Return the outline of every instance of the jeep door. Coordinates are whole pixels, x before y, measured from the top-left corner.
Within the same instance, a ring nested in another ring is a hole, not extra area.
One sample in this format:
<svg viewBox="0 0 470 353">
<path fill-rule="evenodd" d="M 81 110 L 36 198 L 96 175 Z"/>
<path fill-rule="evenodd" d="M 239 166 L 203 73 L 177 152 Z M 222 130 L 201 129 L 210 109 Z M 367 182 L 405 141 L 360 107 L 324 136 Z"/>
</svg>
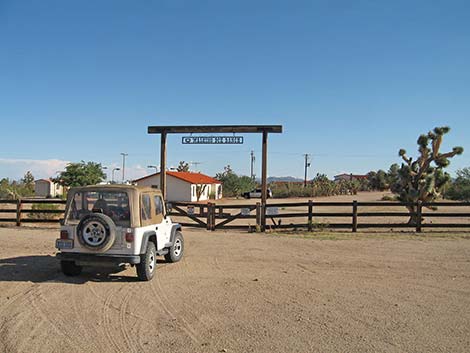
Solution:
<svg viewBox="0 0 470 353">
<path fill-rule="evenodd" d="M 158 228 L 159 232 L 157 232 L 157 236 L 160 231 L 163 241 L 162 245 L 169 243 L 171 234 L 171 228 L 172 224 L 168 216 L 166 216 L 165 211 L 164 203 L 162 197 L 158 194 L 153 194 L 153 204 L 156 216 L 161 220 L 161 222 Z"/>
</svg>

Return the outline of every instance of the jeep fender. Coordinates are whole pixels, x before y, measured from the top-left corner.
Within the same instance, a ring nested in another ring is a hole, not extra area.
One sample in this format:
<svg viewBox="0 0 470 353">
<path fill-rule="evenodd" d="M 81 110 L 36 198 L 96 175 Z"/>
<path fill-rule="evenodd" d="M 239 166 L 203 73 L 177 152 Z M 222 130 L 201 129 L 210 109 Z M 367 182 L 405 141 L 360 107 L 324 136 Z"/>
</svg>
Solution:
<svg viewBox="0 0 470 353">
<path fill-rule="evenodd" d="M 172 246 L 174 242 L 174 237 L 175 239 L 176 233 L 177 231 L 181 231 L 182 228 L 180 224 L 173 224 L 171 230 L 170 238 L 169 243 L 165 244 L 165 248 L 168 248 Z"/>
<path fill-rule="evenodd" d="M 157 236 L 155 231 L 148 231 L 144 233 L 142 237 L 142 241 L 141 245 L 140 254 L 144 254 L 146 253 L 147 245 L 151 238 L 155 238 L 153 239 L 152 239 L 155 243 L 156 248 L 158 249 L 157 242 Z"/>
</svg>

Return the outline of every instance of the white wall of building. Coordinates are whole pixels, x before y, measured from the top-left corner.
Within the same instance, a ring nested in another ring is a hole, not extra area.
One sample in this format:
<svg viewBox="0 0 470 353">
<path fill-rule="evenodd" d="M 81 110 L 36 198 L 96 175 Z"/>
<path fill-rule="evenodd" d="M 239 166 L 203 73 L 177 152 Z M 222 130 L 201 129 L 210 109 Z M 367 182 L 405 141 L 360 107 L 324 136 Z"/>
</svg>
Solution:
<svg viewBox="0 0 470 353">
<path fill-rule="evenodd" d="M 61 185 L 45 180 L 36 180 L 35 183 L 35 196 L 40 197 L 54 197 L 59 196 L 63 194 L 63 188 Z"/>
<path fill-rule="evenodd" d="M 167 186 L 166 184 L 167 191 L 167 195 L 166 199 L 169 201 L 186 201 L 197 202 L 197 197 L 196 184 L 192 184 L 167 174 Z M 207 184 L 207 185 L 199 200 L 200 201 L 204 201 L 208 200 L 212 190 L 215 192 L 216 199 L 221 198 L 217 196 L 219 196 L 218 189 L 221 188 L 221 184 Z M 138 185 L 147 186 L 155 186 L 160 187 L 160 175 L 154 175 L 154 176 L 147 178 L 137 182 Z"/>
</svg>

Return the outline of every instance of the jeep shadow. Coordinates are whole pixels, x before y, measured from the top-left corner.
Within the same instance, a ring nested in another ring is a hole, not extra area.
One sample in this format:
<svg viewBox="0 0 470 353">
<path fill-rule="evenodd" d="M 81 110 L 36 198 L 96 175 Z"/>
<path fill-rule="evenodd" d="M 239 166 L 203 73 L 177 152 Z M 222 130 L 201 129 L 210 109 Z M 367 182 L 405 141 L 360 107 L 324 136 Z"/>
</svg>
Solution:
<svg viewBox="0 0 470 353">
<path fill-rule="evenodd" d="M 123 271 L 126 267 L 99 268 L 87 267 L 80 276 L 72 277 L 65 276 L 61 273 L 59 261 L 53 256 L 49 255 L 31 255 L 0 259 L 0 281 L 9 281 L 41 283 L 46 282 L 50 282 L 76 284 L 82 284 L 89 281 L 98 282 L 135 282 L 140 280 L 132 275 L 127 275 L 117 274 Z"/>
</svg>

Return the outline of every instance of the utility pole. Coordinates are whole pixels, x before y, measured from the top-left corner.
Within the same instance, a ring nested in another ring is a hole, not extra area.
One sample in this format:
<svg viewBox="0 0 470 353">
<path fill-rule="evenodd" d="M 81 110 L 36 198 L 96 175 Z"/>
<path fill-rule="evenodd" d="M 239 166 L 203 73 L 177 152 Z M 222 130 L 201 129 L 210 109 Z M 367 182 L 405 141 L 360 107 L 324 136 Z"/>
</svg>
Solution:
<svg viewBox="0 0 470 353">
<path fill-rule="evenodd" d="M 114 185 L 114 175 L 115 171 L 119 171 L 121 169 L 117 167 L 115 168 L 113 168 L 112 173 L 112 182 Z"/>
<path fill-rule="evenodd" d="M 307 173 L 309 166 L 310 168 L 311 163 L 309 162 L 310 156 L 309 154 L 304 154 L 305 162 L 305 172 L 304 183 L 304 187 L 308 186 L 307 185 Z"/>
<path fill-rule="evenodd" d="M 121 153 L 122 157 L 123 155 L 122 170 L 122 183 L 124 183 L 125 177 L 125 159 L 127 155 L 128 157 L 128 154 L 126 153 Z"/>
<path fill-rule="evenodd" d="M 251 150 L 251 173 L 250 173 L 252 181 L 253 180 L 255 180 L 254 168 L 255 158 L 254 152 L 255 151 Z"/>
</svg>

